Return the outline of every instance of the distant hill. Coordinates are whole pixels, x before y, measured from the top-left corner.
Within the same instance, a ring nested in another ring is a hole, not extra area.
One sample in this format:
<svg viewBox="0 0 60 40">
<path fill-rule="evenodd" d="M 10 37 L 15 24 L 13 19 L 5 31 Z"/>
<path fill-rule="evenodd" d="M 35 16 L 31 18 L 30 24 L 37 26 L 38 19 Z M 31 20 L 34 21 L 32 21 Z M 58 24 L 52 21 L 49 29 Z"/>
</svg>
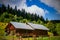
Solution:
<svg viewBox="0 0 60 40">
<path fill-rule="evenodd" d="M 47 20 L 45 21 L 43 17 L 44 16 L 40 16 L 36 14 L 38 13 L 32 14 L 30 13 L 25 11 L 24 9 L 20 10 L 19 8 L 17 11 L 17 6 L 15 6 L 14 10 L 12 7 L 11 8 L 9 4 L 7 7 L 3 4 L 0 4 L 0 21 L 2 22 L 6 21 L 5 22 L 9 21 L 7 22 L 12 21 L 18 21 L 18 22 L 24 19 L 26 19 L 31 22 L 34 21 L 32 22 L 36 22 L 41 23 L 41 21 L 44 23 L 46 23 L 50 20 Z M 51 20 L 52 22 L 56 23 L 60 23 L 60 20 Z"/>
<path fill-rule="evenodd" d="M 51 20 L 51 22 L 58 23 L 60 23 L 60 20 Z"/>
<path fill-rule="evenodd" d="M 17 6 L 15 6 L 14 10 L 12 7 L 11 8 L 9 4 L 7 7 L 3 4 L 0 4 L 0 19 L 2 22 L 6 21 L 4 22 L 9 21 L 20 21 L 21 19 L 21 18 L 18 17 L 22 17 L 22 19 L 27 19 L 27 20 L 32 21 L 36 21 L 40 20 L 44 22 L 46 21 L 44 19 L 43 16 L 40 16 L 36 14 L 38 13 L 32 14 L 30 13 L 25 11 L 24 9 L 20 10 L 19 8 L 17 11 Z M 13 17 L 13 18 L 12 19 L 12 17 Z M 4 19 L 4 20 L 3 21 L 3 19 Z"/>
</svg>

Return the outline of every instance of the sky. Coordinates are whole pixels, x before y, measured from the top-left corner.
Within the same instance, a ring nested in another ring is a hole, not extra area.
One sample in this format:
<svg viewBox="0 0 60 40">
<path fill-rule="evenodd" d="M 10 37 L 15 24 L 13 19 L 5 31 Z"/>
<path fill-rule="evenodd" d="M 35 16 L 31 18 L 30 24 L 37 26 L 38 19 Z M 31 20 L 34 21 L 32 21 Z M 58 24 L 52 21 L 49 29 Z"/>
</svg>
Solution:
<svg viewBox="0 0 60 40">
<path fill-rule="evenodd" d="M 43 16 L 45 20 L 47 18 L 50 20 L 60 20 L 59 16 L 60 18 L 60 0 L 0 0 L 0 4 L 5 4 L 7 7 L 8 3 L 11 7 L 15 8 L 16 5 L 18 10 L 19 8 L 20 10 L 25 9 L 26 12 L 30 12 L 32 15 L 32 13 L 35 14 L 35 13 L 40 16 Z"/>
</svg>

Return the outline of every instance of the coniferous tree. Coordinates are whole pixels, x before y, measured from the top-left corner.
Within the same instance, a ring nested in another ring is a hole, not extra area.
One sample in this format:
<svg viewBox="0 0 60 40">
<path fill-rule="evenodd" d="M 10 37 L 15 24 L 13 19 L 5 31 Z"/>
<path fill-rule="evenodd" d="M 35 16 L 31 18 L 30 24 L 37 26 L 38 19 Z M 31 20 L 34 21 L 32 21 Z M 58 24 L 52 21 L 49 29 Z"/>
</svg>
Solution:
<svg viewBox="0 0 60 40">
<path fill-rule="evenodd" d="M 17 7 L 16 5 L 14 9 L 11 7 L 10 7 L 9 3 L 7 7 L 4 5 L 3 4 L 1 8 L 0 6 L 1 14 L 3 13 L 1 12 L 5 12 L 6 10 L 8 16 L 6 18 L 10 16 L 8 14 L 17 15 L 17 18 L 21 16 L 22 17 L 24 18 L 22 19 L 27 19 L 31 21 L 36 21 L 36 22 L 40 19 L 42 21 L 44 21 L 44 19 L 41 15 L 41 17 L 35 13 L 34 15 L 33 13 L 31 14 L 29 13 L 24 10 L 25 9 L 20 10 L 18 9 L 17 11 Z M 11 20 L 15 20 L 13 19 L 15 18 L 11 19 Z M 3 10 L 2 11 L 2 9 L 3 9 Z"/>
<path fill-rule="evenodd" d="M 8 3 L 7 11 L 9 14 L 10 9 L 10 5 Z"/>
</svg>

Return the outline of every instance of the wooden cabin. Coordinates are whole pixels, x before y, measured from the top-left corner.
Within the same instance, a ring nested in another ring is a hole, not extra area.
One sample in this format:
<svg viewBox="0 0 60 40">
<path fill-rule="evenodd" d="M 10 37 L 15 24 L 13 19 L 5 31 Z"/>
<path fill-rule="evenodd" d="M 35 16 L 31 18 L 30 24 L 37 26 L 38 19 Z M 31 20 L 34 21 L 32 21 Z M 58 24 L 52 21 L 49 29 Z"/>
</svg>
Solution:
<svg viewBox="0 0 60 40">
<path fill-rule="evenodd" d="M 27 36 L 31 35 L 33 28 L 32 28 L 28 25 L 24 23 L 13 22 L 9 22 L 11 23 L 8 23 L 7 27 L 5 28 L 7 33 L 9 34 L 13 31 L 14 34 L 22 36 Z"/>
<path fill-rule="evenodd" d="M 21 23 L 15 22 L 11 22 L 9 23 L 8 24 L 6 28 L 5 28 L 7 33 L 10 34 L 12 30 L 14 32 L 12 33 L 17 35 L 24 36 L 34 36 L 32 35 L 39 36 L 47 36 L 48 34 L 47 33 L 49 29 L 42 25 L 30 23 L 25 24 L 27 23 Z"/>
<path fill-rule="evenodd" d="M 39 24 L 27 23 L 27 24 L 33 28 L 34 28 L 33 33 L 34 35 L 39 36 L 48 36 L 48 31 L 49 29 L 44 26 Z"/>
</svg>

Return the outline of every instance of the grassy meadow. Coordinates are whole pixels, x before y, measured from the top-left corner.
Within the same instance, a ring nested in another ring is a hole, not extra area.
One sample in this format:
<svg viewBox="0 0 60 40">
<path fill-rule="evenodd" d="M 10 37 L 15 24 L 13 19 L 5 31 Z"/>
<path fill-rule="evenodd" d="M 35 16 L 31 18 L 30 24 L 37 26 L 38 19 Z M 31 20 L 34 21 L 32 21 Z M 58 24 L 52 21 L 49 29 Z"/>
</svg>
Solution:
<svg viewBox="0 0 60 40">
<path fill-rule="evenodd" d="M 17 40 L 60 40 L 60 36 L 53 36 L 51 37 L 39 37 L 33 38 L 33 37 L 21 38 L 13 37 L 15 38 L 12 37 L 11 36 L 9 40 L 14 40 L 12 39 Z M 7 36 L 7 38 L 8 38 L 8 37 Z"/>
</svg>

